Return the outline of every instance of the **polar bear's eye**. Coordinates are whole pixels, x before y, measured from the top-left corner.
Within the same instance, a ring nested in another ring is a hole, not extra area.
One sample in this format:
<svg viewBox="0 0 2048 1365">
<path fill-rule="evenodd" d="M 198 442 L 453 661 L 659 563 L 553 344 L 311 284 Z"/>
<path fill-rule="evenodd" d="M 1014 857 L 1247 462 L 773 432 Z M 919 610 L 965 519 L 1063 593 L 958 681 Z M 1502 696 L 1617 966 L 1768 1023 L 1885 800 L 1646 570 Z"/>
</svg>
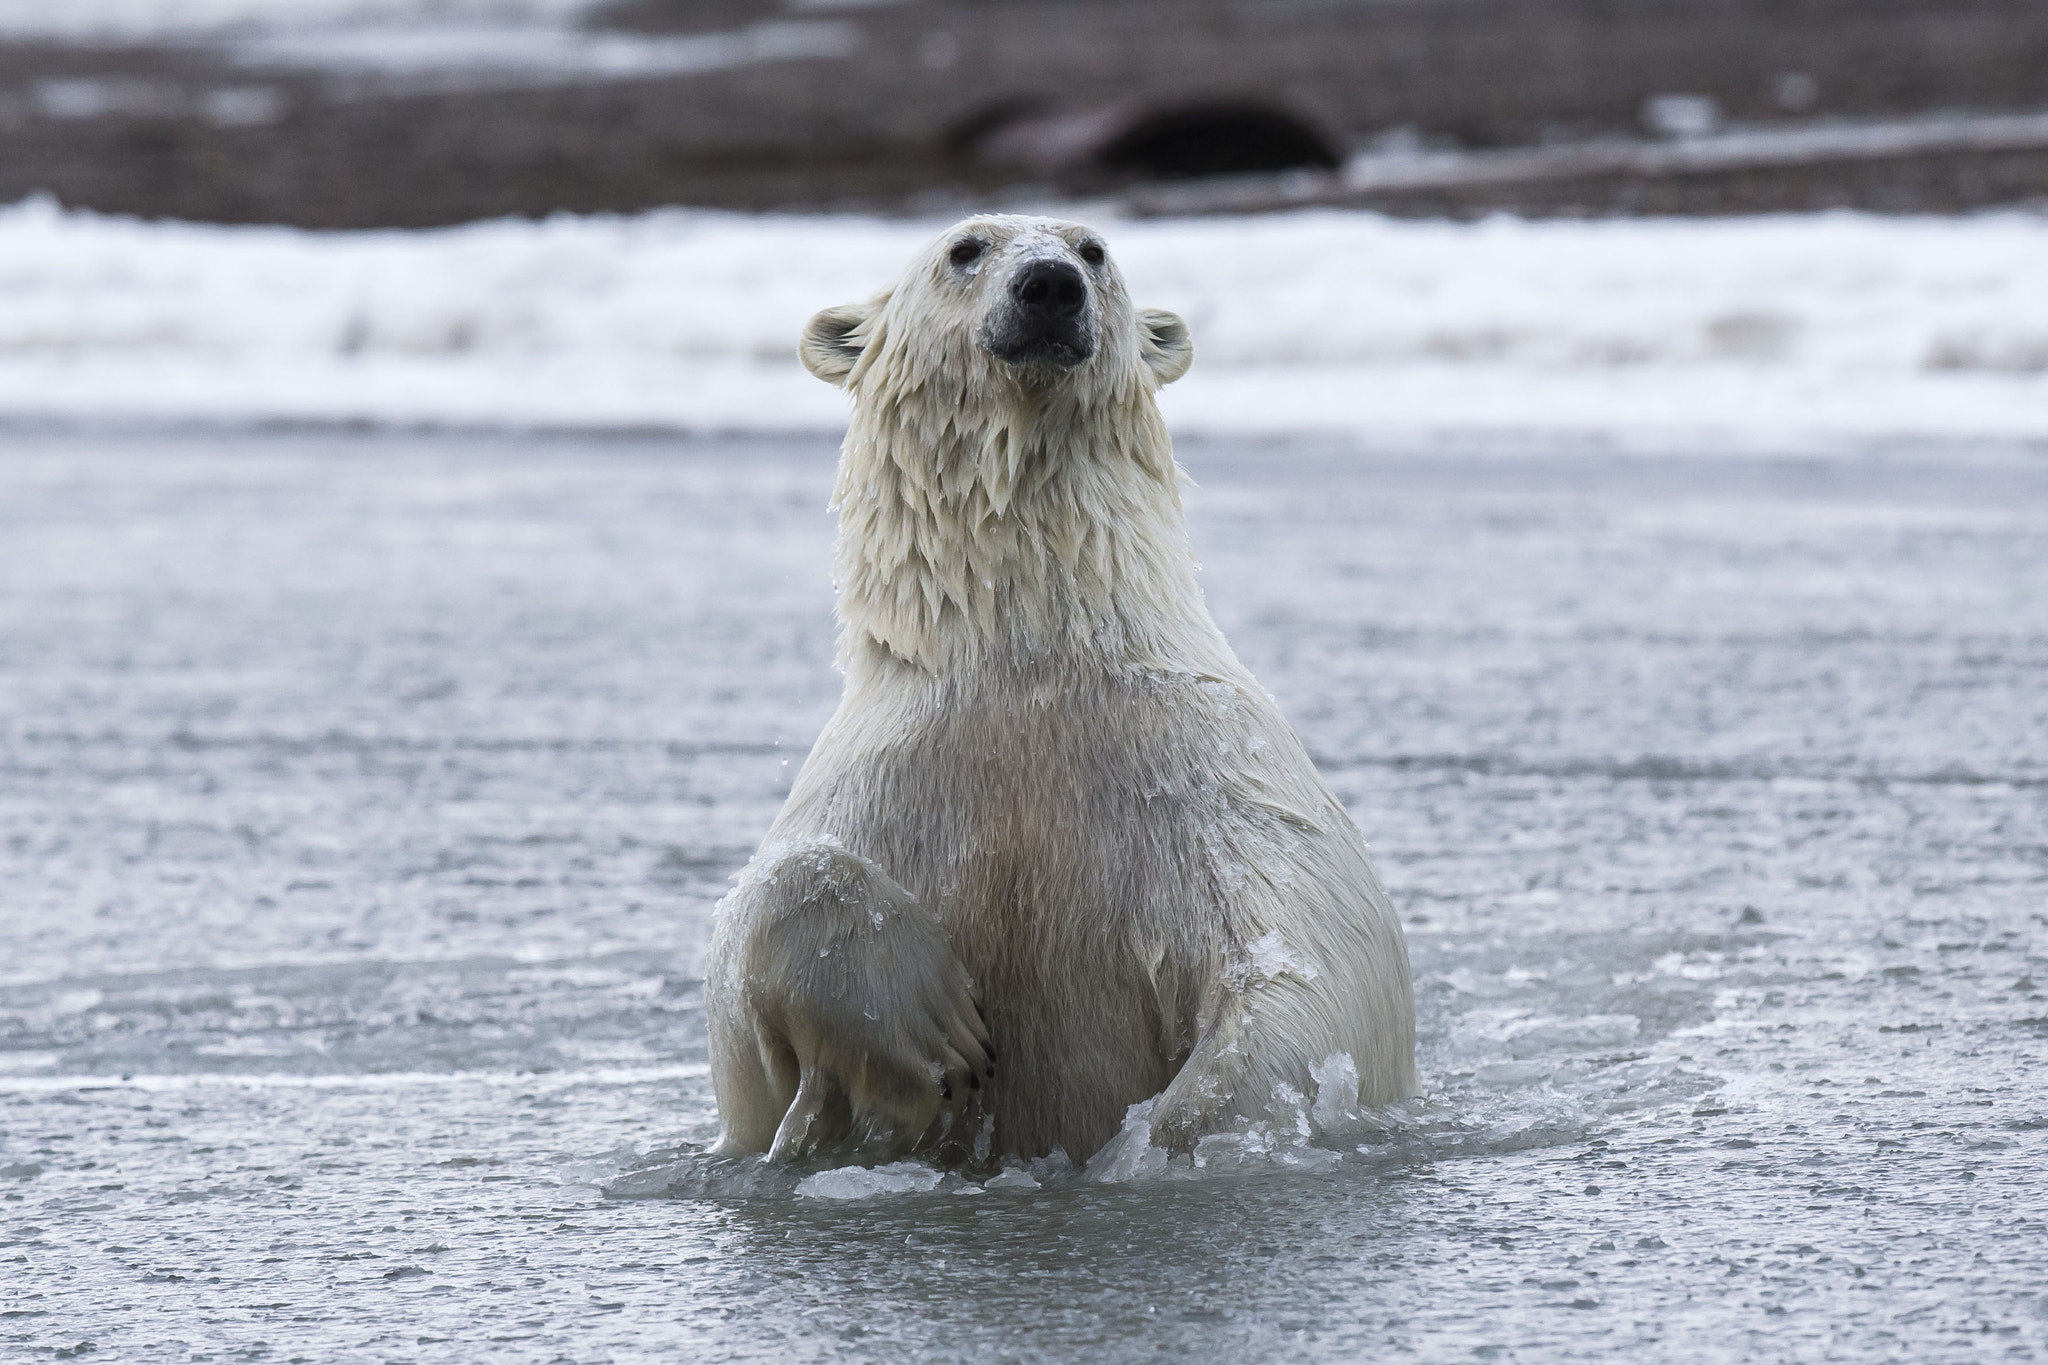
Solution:
<svg viewBox="0 0 2048 1365">
<path fill-rule="evenodd" d="M 1101 265 L 1105 259 L 1105 253 L 1103 248 L 1099 243 L 1087 242 L 1080 247 L 1078 253 L 1084 262 L 1093 267 Z"/>
<path fill-rule="evenodd" d="M 984 250 L 984 244 L 972 238 L 959 241 L 951 249 L 949 257 L 954 265 L 964 267 L 971 264 L 981 256 Z"/>
</svg>

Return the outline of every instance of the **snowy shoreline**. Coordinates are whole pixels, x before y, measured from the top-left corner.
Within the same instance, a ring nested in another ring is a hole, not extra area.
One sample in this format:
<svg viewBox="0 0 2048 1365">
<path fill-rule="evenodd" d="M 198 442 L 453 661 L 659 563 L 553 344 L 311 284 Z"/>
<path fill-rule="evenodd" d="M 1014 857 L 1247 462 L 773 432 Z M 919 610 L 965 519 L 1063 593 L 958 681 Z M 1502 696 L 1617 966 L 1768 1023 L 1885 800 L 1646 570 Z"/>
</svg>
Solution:
<svg viewBox="0 0 2048 1365">
<path fill-rule="evenodd" d="M 2028 444 L 2048 440 L 2048 218 L 2016 212 L 1954 218 L 1884 218 L 1846 213 L 1749 219 L 1420 222 L 1328 210 L 1270 217 L 1101 222 L 1139 303 L 1181 311 L 1197 338 L 1197 367 L 1161 399 L 1179 435 L 1410 443 L 1499 439 L 1754 449 L 1822 449 L 1884 441 Z M 809 313 L 882 287 L 941 222 L 664 211 L 634 216 L 488 222 L 450 229 L 341 233 L 145 222 L 70 211 L 36 199 L 0 209 L 0 423 L 314 424 L 706 432 L 833 432 L 844 423 L 845 399 L 797 366 L 793 338 Z"/>
</svg>

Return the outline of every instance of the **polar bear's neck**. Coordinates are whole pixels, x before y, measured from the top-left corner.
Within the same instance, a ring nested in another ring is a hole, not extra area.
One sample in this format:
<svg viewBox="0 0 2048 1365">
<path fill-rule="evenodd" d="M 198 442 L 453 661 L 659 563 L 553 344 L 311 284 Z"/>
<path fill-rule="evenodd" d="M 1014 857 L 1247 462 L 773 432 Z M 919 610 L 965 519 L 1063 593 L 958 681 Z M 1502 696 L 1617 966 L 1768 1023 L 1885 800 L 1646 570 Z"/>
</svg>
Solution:
<svg viewBox="0 0 2048 1365">
<path fill-rule="evenodd" d="M 1135 385 L 1098 406 L 1002 413 L 972 421 L 965 403 L 941 409 L 915 400 L 858 404 L 844 451 L 835 501 L 841 519 L 836 561 L 844 652 L 851 657 L 870 641 L 932 673 L 998 659 L 1056 660 L 1077 655 L 1148 665 L 1187 663 L 1219 637 L 1201 602 L 1182 514 L 1170 442 L 1150 393 Z"/>
</svg>

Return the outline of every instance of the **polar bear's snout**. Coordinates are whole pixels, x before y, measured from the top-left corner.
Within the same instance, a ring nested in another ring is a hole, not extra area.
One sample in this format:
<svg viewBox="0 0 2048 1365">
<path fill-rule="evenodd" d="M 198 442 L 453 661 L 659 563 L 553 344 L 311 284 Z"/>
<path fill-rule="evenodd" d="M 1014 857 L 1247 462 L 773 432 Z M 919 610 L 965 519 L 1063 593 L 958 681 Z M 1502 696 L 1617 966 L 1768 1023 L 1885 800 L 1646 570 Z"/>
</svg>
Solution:
<svg viewBox="0 0 2048 1365">
<path fill-rule="evenodd" d="M 1078 270 L 1067 262 L 1056 260 L 1036 260 L 1018 272 L 1011 284 L 1011 292 L 1024 316 L 1052 323 L 1070 320 L 1079 316 L 1087 301 L 1087 288 Z"/>
<path fill-rule="evenodd" d="M 1097 310 L 1091 307 L 1091 287 L 1081 271 L 1070 261 L 1057 257 L 1038 256 L 1021 261 L 1009 276 L 1003 304 L 992 312 L 982 338 L 984 347 L 999 360 L 1015 365 L 1050 365 L 1068 369 L 1092 359 L 1098 344 Z"/>
</svg>

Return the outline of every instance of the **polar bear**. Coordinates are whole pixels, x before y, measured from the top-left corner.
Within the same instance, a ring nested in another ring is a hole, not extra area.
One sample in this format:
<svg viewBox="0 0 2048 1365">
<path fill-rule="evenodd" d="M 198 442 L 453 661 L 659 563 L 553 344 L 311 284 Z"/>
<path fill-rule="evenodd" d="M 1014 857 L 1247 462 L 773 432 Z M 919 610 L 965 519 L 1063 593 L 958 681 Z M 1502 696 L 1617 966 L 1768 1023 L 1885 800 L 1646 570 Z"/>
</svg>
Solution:
<svg viewBox="0 0 2048 1365">
<path fill-rule="evenodd" d="M 895 285 L 867 302 L 821 311 L 800 338 L 804 364 L 854 401 L 835 492 L 843 699 L 809 756 L 762 848 L 717 910 L 705 981 L 712 1073 L 722 1124 L 719 1152 L 788 1158 L 835 1150 L 1085 1157 L 1116 1135 L 1128 1107 L 1150 1098 L 1153 1140 L 1183 1150 L 1205 1133 L 1268 1114 L 1277 1094 L 1311 1095 L 1355 1064 L 1359 1103 L 1384 1103 L 1413 1092 L 1413 1006 L 1405 939 L 1361 837 L 1271 699 L 1237 659 L 1204 607 L 1178 495 L 1181 477 L 1154 398 L 1193 358 L 1187 327 L 1171 313 L 1135 309 L 1099 234 L 1073 223 L 1012 215 L 965 220 L 921 251 Z"/>
</svg>

